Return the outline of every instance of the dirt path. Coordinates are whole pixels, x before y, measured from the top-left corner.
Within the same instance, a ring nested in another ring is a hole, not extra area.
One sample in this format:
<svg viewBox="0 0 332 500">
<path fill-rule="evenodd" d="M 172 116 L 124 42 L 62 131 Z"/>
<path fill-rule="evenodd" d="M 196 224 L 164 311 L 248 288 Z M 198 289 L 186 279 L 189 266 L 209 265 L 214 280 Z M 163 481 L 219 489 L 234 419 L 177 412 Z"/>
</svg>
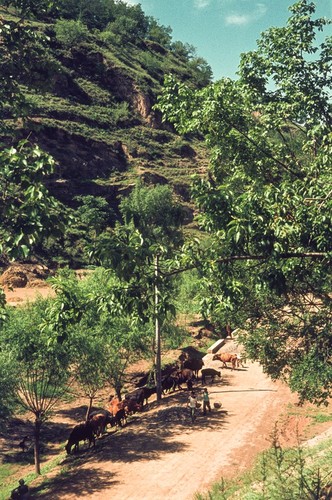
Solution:
<svg viewBox="0 0 332 500">
<path fill-rule="evenodd" d="M 231 477 L 250 467 L 258 453 L 270 445 L 269 438 L 276 422 L 285 411 L 288 404 L 297 402 L 296 396 L 292 395 L 287 387 L 279 383 L 274 383 L 263 374 L 259 365 L 248 363 L 245 368 L 233 371 L 222 369 L 222 380 L 208 387 L 212 404 L 217 401 L 222 403 L 222 407 L 205 417 L 200 413 L 195 423 L 191 425 L 186 405 L 188 394 L 183 391 L 164 397 L 160 405 L 153 401 L 143 412 L 130 417 L 127 427 L 119 431 L 111 431 L 97 441 L 95 450 L 83 450 L 77 455 L 65 459 L 63 465 L 69 465 L 70 469 L 65 475 L 50 476 L 50 490 L 38 498 L 57 500 L 70 500 L 78 498 L 124 500 L 190 500 L 196 492 L 205 493 L 212 483 L 224 477 Z M 54 452 L 59 453 L 59 444 L 68 431 L 83 415 L 79 402 L 75 401 L 71 408 L 60 409 L 54 420 L 64 428 L 58 432 L 59 441 Z M 285 445 L 296 445 L 296 433 L 304 428 L 305 422 L 295 416 L 294 420 L 282 419 L 279 427 Z M 36 292 L 45 295 L 50 293 L 49 288 L 37 289 L 30 288 L 7 291 L 7 301 L 13 305 L 35 299 Z M 239 350 L 230 341 L 225 350 Z M 212 361 L 210 365 L 219 369 L 219 361 Z"/>
<path fill-rule="evenodd" d="M 269 446 L 269 437 L 276 421 L 289 403 L 297 400 L 285 386 L 267 379 L 257 364 L 248 364 L 245 369 L 235 370 L 223 369 L 223 380 L 209 387 L 211 402 L 220 401 L 223 407 L 204 417 L 201 413 L 194 424 L 190 423 L 186 406 L 187 394 L 183 392 L 165 398 L 159 406 L 155 403 L 151 404 L 149 410 L 133 417 L 126 428 L 99 439 L 95 450 L 81 452 L 70 475 L 64 479 L 62 484 L 57 481 L 57 491 L 52 493 L 52 498 L 69 500 L 78 498 L 124 500 L 157 500 L 192 499 L 196 491 L 205 492 L 211 484 L 222 477 L 229 477 L 242 471 L 251 465 L 257 453 Z"/>
</svg>

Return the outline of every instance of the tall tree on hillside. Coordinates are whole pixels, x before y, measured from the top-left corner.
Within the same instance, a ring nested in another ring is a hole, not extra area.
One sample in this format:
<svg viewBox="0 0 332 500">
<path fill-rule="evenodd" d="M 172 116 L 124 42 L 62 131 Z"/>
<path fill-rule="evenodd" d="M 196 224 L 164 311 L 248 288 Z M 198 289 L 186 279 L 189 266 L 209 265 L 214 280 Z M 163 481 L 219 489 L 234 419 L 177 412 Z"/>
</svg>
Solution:
<svg viewBox="0 0 332 500">
<path fill-rule="evenodd" d="M 319 46 L 315 36 L 331 21 L 314 18 L 315 7 L 311 1 L 300 0 L 290 8 L 291 15 L 285 27 L 268 29 L 259 39 L 257 50 L 242 55 L 238 80 L 223 79 L 203 90 L 197 92 L 169 78 L 159 102 L 159 107 L 180 132 L 197 132 L 203 135 L 211 151 L 211 165 L 208 177 L 194 181 L 193 196 L 200 210 L 198 220 L 202 228 L 211 235 L 210 245 L 199 265 L 205 281 L 205 309 L 214 319 L 245 327 L 246 333 L 242 339 L 251 358 L 260 361 L 272 378 L 284 378 L 293 390 L 298 392 L 301 400 L 323 402 L 332 395 L 332 372 L 331 365 L 332 331 L 331 277 L 332 245 L 331 136 L 332 128 L 330 91 L 332 82 L 331 63 L 332 38 L 328 36 Z"/>
</svg>

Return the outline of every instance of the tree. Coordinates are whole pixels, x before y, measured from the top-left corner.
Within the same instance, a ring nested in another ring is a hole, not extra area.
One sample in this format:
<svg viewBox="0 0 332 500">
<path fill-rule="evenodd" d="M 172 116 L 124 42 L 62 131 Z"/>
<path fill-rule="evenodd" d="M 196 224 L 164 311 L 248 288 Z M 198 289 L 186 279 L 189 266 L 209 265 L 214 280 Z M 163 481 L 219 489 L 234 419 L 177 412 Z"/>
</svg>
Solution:
<svg viewBox="0 0 332 500">
<path fill-rule="evenodd" d="M 16 365 L 15 360 L 11 353 L 9 349 L 2 346 L 0 354 L 0 392 L 1 396 L 0 401 L 0 422 L 3 421 L 11 414 L 15 407 L 15 389 L 17 377 Z"/>
<path fill-rule="evenodd" d="M 164 26 L 159 24 L 157 20 L 153 17 L 149 15 L 148 20 L 147 37 L 148 39 L 158 43 L 166 48 L 170 48 L 172 37 L 172 30 L 170 26 Z"/>
<path fill-rule="evenodd" d="M 120 291 L 119 301 L 125 303 L 130 312 L 134 312 L 145 321 L 149 321 L 154 299 L 151 289 L 155 282 L 154 269 L 155 254 L 161 255 L 165 261 L 172 256 L 176 248 L 180 248 L 183 242 L 181 226 L 183 218 L 183 210 L 174 198 L 172 191 L 168 186 L 145 187 L 138 184 L 129 196 L 122 200 L 119 207 L 123 222 L 116 224 L 114 229 L 108 233 L 103 233 L 94 245 L 96 249 L 94 253 L 100 263 L 115 269 L 117 274 L 126 284 L 126 292 Z M 174 310 L 171 306 L 172 287 L 170 283 L 167 287 L 165 281 L 163 295 L 163 301 L 160 305 L 160 313 L 164 318 L 167 310 Z M 159 277 L 160 285 L 163 280 L 162 276 Z"/>
<path fill-rule="evenodd" d="M 172 258 L 176 249 L 182 245 L 183 239 L 181 228 L 183 217 L 183 210 L 174 198 L 172 191 L 168 186 L 145 187 L 138 184 L 131 194 L 120 203 L 120 210 L 123 220 L 123 224 L 117 224 L 112 232 L 108 235 L 104 233 L 97 242 L 95 254 L 104 266 L 109 266 L 114 269 L 125 285 L 117 293 L 118 301 L 125 305 L 126 311 L 136 315 L 147 324 L 152 316 L 161 327 L 167 316 L 175 313 L 173 283 L 160 272 L 160 259 L 166 265 L 167 259 Z M 156 341 L 154 346 L 157 362 L 160 366 L 160 344 Z M 158 393 L 158 400 L 161 396 L 160 380 L 157 379 Z M 157 368 L 157 375 L 160 379 L 160 372 Z M 158 266 L 156 266 L 156 259 L 158 255 Z"/>
<path fill-rule="evenodd" d="M 69 48 L 76 44 L 83 42 L 88 40 L 89 34 L 88 27 L 79 20 L 65 20 L 61 19 L 56 22 L 55 27 L 56 39 L 62 44 L 66 47 Z"/>
<path fill-rule="evenodd" d="M 140 5 L 129 5 L 121 1 L 115 4 L 115 13 L 114 18 L 108 25 L 107 29 L 111 31 L 118 36 L 121 41 L 128 42 L 137 43 L 137 41 L 144 39 L 148 28 L 148 19 L 145 15 Z"/>
<path fill-rule="evenodd" d="M 195 56 L 196 58 L 196 48 L 192 45 L 188 43 L 184 43 L 181 41 L 176 41 L 171 44 L 171 49 L 175 54 L 178 57 L 182 58 L 186 61 Z"/>
<path fill-rule="evenodd" d="M 107 359 L 105 365 L 106 378 L 108 383 L 115 391 L 117 396 L 121 401 L 122 395 L 122 391 L 126 381 L 127 370 L 130 364 L 145 356 L 151 343 L 152 325 L 143 324 L 138 318 L 134 318 L 129 315 L 124 315 L 120 318 L 110 317 L 108 321 L 104 323 L 107 328 L 105 339 L 105 354 Z"/>
<path fill-rule="evenodd" d="M 172 191 L 169 186 L 164 186 L 160 185 L 152 188 L 147 187 L 137 184 L 135 188 L 130 195 L 122 200 L 119 208 L 125 223 L 126 224 L 134 223 L 135 228 L 139 230 L 143 237 L 161 245 L 165 242 L 171 247 L 175 247 L 182 242 L 182 234 L 180 230 L 184 214 L 180 205 L 174 198 Z"/>
<path fill-rule="evenodd" d="M 56 2 L 53 0 L 1 0 L 0 4 L 6 7 L 14 7 L 20 14 L 23 18 L 40 15 L 48 11 L 53 8 L 53 7 Z"/>
<path fill-rule="evenodd" d="M 51 232 L 56 235 L 56 228 L 61 228 L 61 219 L 56 201 L 49 194 L 44 184 L 45 178 L 53 172 L 54 160 L 36 146 L 26 141 L 17 142 L 15 132 L 15 119 L 26 117 L 27 109 L 21 86 L 18 82 L 18 77 L 28 78 L 32 62 L 36 60 L 43 51 L 41 43 L 43 39 L 37 32 L 23 22 L 25 18 L 47 8 L 53 2 L 22 0 L 1 2 L 7 6 L 14 6 L 22 15 L 16 20 L 8 20 L 0 19 L 0 57 L 1 61 L 0 92 L 0 130 L 3 138 L 11 129 L 12 139 L 2 146 L 0 153 L 0 255 L 2 260 L 26 257 L 31 249 L 35 245 Z M 64 372 L 56 351 L 51 351 L 44 336 L 37 334 L 38 324 L 25 323 L 18 321 L 16 331 L 11 330 L 13 318 L 5 308 L 5 295 L 0 288 L 0 370 L 1 374 L 0 395 L 2 416 L 11 412 L 15 394 L 21 404 L 35 415 L 35 456 L 36 472 L 40 473 L 39 452 L 39 444 L 40 428 L 50 409 L 64 376 Z M 28 331 L 33 333 L 32 337 L 27 336 Z M 8 148 L 8 143 L 15 144 Z"/>
<path fill-rule="evenodd" d="M 8 319 L 5 323 L 0 333 L 0 369 L 6 378 L 1 384 L 1 396 L 7 396 L 3 386 L 11 388 L 12 392 L 12 398 L 25 410 L 32 413 L 34 417 L 34 446 L 35 468 L 36 474 L 40 474 L 40 434 L 42 426 L 49 416 L 52 409 L 61 396 L 65 393 L 68 388 L 69 375 L 68 364 L 70 359 L 68 345 L 51 342 L 47 330 L 41 328 L 45 318 L 45 304 L 42 300 L 26 307 L 12 310 L 8 313 Z M 15 372 L 15 380 L 6 369 L 10 359 Z M 7 353 L 7 359 L 2 359 L 2 355 Z"/>
<path fill-rule="evenodd" d="M 193 72 L 195 82 L 198 88 L 202 88 L 206 86 L 211 82 L 213 75 L 212 69 L 205 59 L 201 57 L 193 57 L 188 63 L 189 68 L 191 68 Z"/>
<path fill-rule="evenodd" d="M 54 198 L 50 196 L 44 184 L 45 178 L 53 172 L 54 160 L 47 154 L 41 151 L 37 145 L 33 146 L 29 145 L 27 141 L 21 141 L 18 146 L 0 151 L 0 189 L 1 193 L 0 204 L 0 253 L 10 258 L 26 257 L 33 246 L 50 233 L 55 234 L 62 227 L 59 218 L 59 205 Z"/>
<path fill-rule="evenodd" d="M 229 322 L 245 328 L 247 332 L 242 338 L 249 355 L 260 362 L 272 378 L 284 378 L 303 401 L 325 402 L 332 393 L 332 377 L 330 362 L 332 340 L 331 321 L 332 310 L 330 297 L 332 234 L 330 228 L 332 213 L 331 170 L 331 103 L 329 93 L 331 86 L 331 36 L 318 45 L 315 41 L 317 31 L 322 31 L 329 22 L 325 19 L 313 19 L 314 3 L 302 0 L 290 7 L 291 15 L 285 27 L 268 29 L 260 38 L 257 50 L 242 56 L 238 80 L 223 79 L 203 90 L 195 91 L 169 77 L 158 105 L 167 119 L 175 124 L 180 132 L 197 133 L 204 137 L 211 151 L 211 165 L 208 177 L 194 181 L 193 196 L 200 211 L 197 221 L 210 236 L 210 243 L 199 263 L 195 249 L 191 244 L 192 265 L 199 266 L 206 286 L 205 312 L 221 323 Z"/>
<path fill-rule="evenodd" d="M 89 273 L 84 280 L 79 280 L 72 271 L 66 270 L 62 271 L 52 282 L 57 294 L 56 298 L 50 302 L 49 306 L 46 310 L 47 323 L 42 327 L 49 332 L 50 342 L 65 344 L 70 353 L 71 365 L 75 380 L 89 399 L 87 417 L 97 392 L 107 382 L 115 389 L 120 399 L 128 364 L 134 359 L 145 353 L 150 337 L 150 331 L 131 310 L 127 313 L 125 300 L 128 291 L 114 273 L 100 268 L 93 273 Z"/>
<path fill-rule="evenodd" d="M 84 395 L 89 399 L 89 403 L 87 407 L 86 420 L 88 420 L 92 405 L 98 391 L 103 388 L 107 379 L 107 359 L 105 351 L 106 347 L 104 338 L 90 328 L 83 330 L 80 324 L 80 329 L 79 336 L 76 343 L 76 353 L 74 367 L 75 378 L 83 392 Z"/>
<path fill-rule="evenodd" d="M 15 19 L 6 19 L 0 16 L 0 119 L 0 132 L 9 131 L 15 136 L 15 128 L 12 121 L 18 118 L 26 117 L 28 109 L 21 82 L 31 80 L 31 67 L 38 62 L 40 65 L 44 47 L 45 37 L 25 23 L 25 17 L 28 17 L 31 13 L 43 8 L 48 3 L 42 0 L 35 2 L 32 0 L 18 0 L 14 1 L 5 1 L 1 3 L 6 6 L 13 6 L 18 9 L 18 14 L 22 14 Z"/>
<path fill-rule="evenodd" d="M 17 141 L 17 119 L 24 120 L 29 112 L 22 88 L 22 81 L 26 84 L 32 80 L 31 68 L 42 64 L 46 52 L 46 38 L 25 22 L 25 18 L 46 10 L 53 3 L 46 1 L 17 0 L 3 2 L 4 6 L 14 6 L 22 16 L 7 20 L 0 17 L 0 58 L 1 62 L 0 81 L 0 130 L 2 134 L 0 154 L 0 256 L 7 258 L 26 257 L 30 249 L 39 241 L 52 232 L 56 234 L 61 228 L 60 206 L 49 193 L 45 186 L 45 180 L 54 170 L 54 159 L 27 140 Z"/>
</svg>

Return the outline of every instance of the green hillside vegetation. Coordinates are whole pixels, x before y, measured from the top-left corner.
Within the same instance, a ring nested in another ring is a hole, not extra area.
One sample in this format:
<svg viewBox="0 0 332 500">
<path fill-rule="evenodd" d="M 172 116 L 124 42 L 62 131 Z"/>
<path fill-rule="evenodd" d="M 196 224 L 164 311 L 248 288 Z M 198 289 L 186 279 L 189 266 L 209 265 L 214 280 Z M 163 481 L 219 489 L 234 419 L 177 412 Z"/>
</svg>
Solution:
<svg viewBox="0 0 332 500">
<path fill-rule="evenodd" d="M 77 0 L 70 2 L 41 2 L 34 8 L 16 10 L 5 2 L 0 10 L 0 21 L 33 31 L 26 41 L 24 57 L 17 52 L 3 53 L 20 69 L 15 76 L 15 91 L 20 94 L 19 112 L 9 102 L 4 104 L 2 111 L 2 141 L 12 145 L 20 138 L 28 138 L 55 158 L 55 169 L 48 181 L 49 191 L 67 207 L 67 217 L 84 202 L 84 196 L 98 196 L 107 200 L 110 208 L 109 224 L 114 225 L 120 198 L 141 178 L 145 184 L 169 184 L 187 209 L 187 224 L 191 222 L 193 208 L 189 191 L 191 174 L 205 172 L 207 165 L 207 154 L 202 142 L 189 135 L 182 139 L 170 125 L 161 123 L 161 113 L 152 110 L 166 74 L 170 73 L 198 88 L 211 82 L 212 72 L 205 60 L 197 56 L 195 48 L 185 43 L 172 40 L 171 28 L 160 25 L 156 19 L 145 15 L 140 6 L 131 6 L 123 2 L 96 0 L 89 2 Z M 76 260 L 64 250 L 62 258 L 49 248 L 35 248 L 35 253 L 51 264 L 55 257 L 74 266 L 87 265 L 86 260 Z M 8 73 L 14 69 L 8 64 Z"/>
</svg>

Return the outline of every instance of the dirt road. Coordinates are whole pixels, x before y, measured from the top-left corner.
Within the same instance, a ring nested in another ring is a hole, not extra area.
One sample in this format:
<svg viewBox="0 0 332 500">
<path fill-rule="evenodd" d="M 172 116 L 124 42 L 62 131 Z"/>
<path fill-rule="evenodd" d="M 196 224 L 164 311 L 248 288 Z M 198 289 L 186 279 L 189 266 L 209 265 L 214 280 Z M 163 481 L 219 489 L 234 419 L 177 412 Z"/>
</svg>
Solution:
<svg viewBox="0 0 332 500">
<path fill-rule="evenodd" d="M 124 500 L 190 500 L 196 492 L 204 492 L 214 482 L 223 476 L 229 477 L 242 471 L 251 465 L 258 452 L 268 447 L 270 433 L 288 403 L 297 400 L 285 386 L 268 379 L 257 364 L 248 363 L 244 369 L 235 370 L 223 369 L 222 381 L 208 386 L 211 402 L 221 402 L 223 406 L 204 417 L 200 412 L 195 423 L 191 425 L 186 404 L 188 394 L 183 392 L 168 396 L 159 406 L 154 401 L 149 409 L 132 417 L 127 427 L 99 440 L 95 450 L 81 453 L 71 475 L 65 477 L 62 484 L 57 481 L 57 491 L 52 492 L 52 498 L 69 500 L 78 498 Z"/>
</svg>

